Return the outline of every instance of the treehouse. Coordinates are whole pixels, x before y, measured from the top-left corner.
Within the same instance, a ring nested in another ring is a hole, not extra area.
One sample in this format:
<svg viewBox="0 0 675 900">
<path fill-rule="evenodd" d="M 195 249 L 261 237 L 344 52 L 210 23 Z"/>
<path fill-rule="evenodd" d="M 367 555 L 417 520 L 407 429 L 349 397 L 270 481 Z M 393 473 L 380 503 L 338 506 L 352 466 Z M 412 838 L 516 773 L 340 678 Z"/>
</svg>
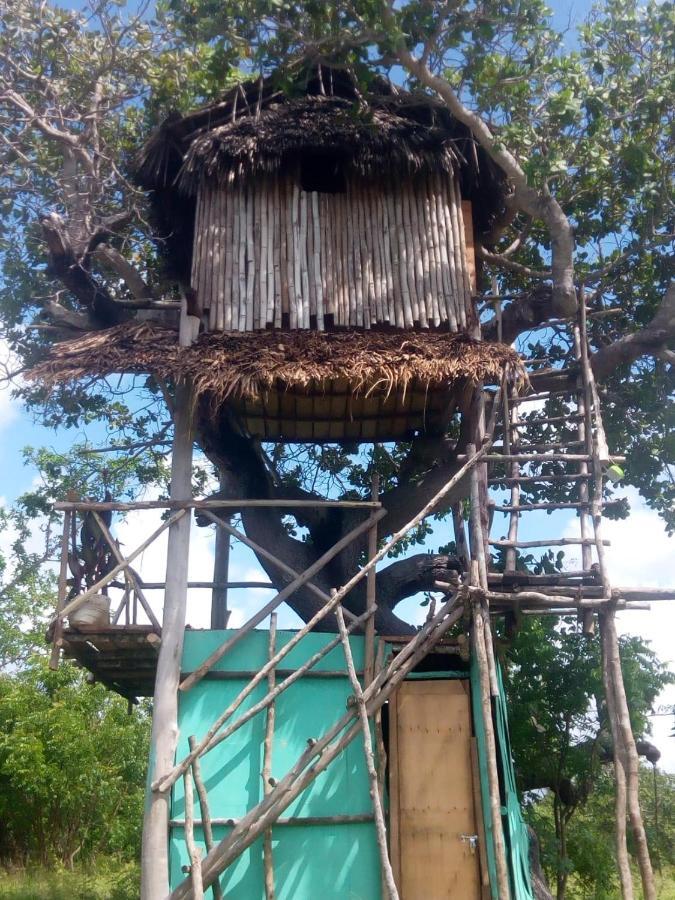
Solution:
<svg viewBox="0 0 675 900">
<path fill-rule="evenodd" d="M 365 96 L 346 72 L 314 66 L 297 79 L 290 93 L 281 91 L 274 77 L 236 87 L 221 102 L 185 116 L 169 118 L 148 141 L 140 159 L 138 179 L 150 195 L 157 234 L 173 275 L 181 281 L 186 299 L 183 332 L 196 341 L 191 373 L 210 395 L 226 400 L 249 434 L 263 439 L 295 441 L 389 440 L 442 430 L 455 409 L 466 401 L 467 385 L 499 377 L 509 353 L 503 348 L 477 344 L 478 324 L 473 299 L 476 281 L 475 240 L 488 230 L 503 206 L 504 182 L 467 130 L 428 95 L 413 95 L 377 78 Z"/>
<path fill-rule="evenodd" d="M 613 617 L 616 608 L 640 608 L 646 592 L 610 588 L 602 538 L 603 468 L 610 460 L 587 344 L 584 304 L 576 322 L 560 322 L 574 351 L 574 365 L 534 374 L 535 393 L 523 397 L 523 363 L 511 348 L 482 341 L 474 302 L 476 265 L 472 249 L 503 211 L 504 183 L 466 129 L 430 97 L 410 94 L 376 78 L 365 95 L 346 73 L 315 66 L 282 90 L 275 77 L 237 86 L 219 104 L 167 120 L 148 141 L 140 159 L 138 181 L 149 191 L 158 242 L 183 293 L 179 315 L 164 302 L 123 323 L 55 345 L 30 376 L 46 384 L 132 372 L 147 373 L 174 386 L 171 498 L 136 502 L 69 500 L 55 506 L 64 513 L 58 605 L 49 629 L 54 666 L 62 652 L 129 700 L 153 693 L 153 736 L 143 841 L 143 900 L 185 900 L 205 894 L 266 898 L 532 900 L 527 839 L 515 790 L 503 690 L 491 623 L 499 616 L 515 627 L 522 615 L 576 615 L 589 637 L 600 620 L 609 719 L 629 723 Z M 387 528 L 386 495 L 339 500 L 275 495 L 254 483 L 248 496 L 193 498 L 191 465 L 195 426 L 234 424 L 226 434 L 270 441 L 385 441 L 445 433 L 452 416 L 488 408 L 490 416 L 475 415 L 452 474 L 435 481 L 408 522 Z M 376 567 L 431 518 L 451 508 L 458 560 L 433 584 L 427 618 L 394 635 L 380 627 L 384 572 Z M 326 528 L 314 557 L 280 551 L 282 526 L 268 542 L 252 539 L 246 519 L 308 514 L 308 509 L 325 520 L 338 509 L 341 527 Z M 581 537 L 518 539 L 524 512 L 573 508 Z M 271 599 L 261 600 L 250 583 L 230 582 L 225 552 L 232 537 L 253 551 L 270 578 Z M 195 515 L 216 527 L 213 582 L 188 582 L 191 522 Z M 577 569 L 525 572 L 521 550 L 579 545 Z M 160 525 L 132 551 L 111 514 L 152 509 L 167 513 Z M 168 532 L 165 581 L 145 583 L 132 565 L 163 532 Z M 186 629 L 189 589 L 212 589 L 212 628 Z M 313 601 L 300 629 L 277 629 L 277 610 L 302 593 Z M 242 625 L 228 630 L 227 590 L 248 590 Z M 637 751 L 629 726 L 613 734 L 617 767 Z M 554 482 L 566 499 L 543 503 L 526 492 Z M 498 513 L 508 517 L 508 536 L 490 537 Z M 503 553 L 503 571 L 496 571 L 487 548 Z M 348 578 L 332 562 L 351 553 Z M 162 613 L 147 598 L 150 590 L 160 590 Z M 84 607 L 93 599 L 99 605 L 94 622 Z M 232 524 L 240 513 L 246 532 Z M 487 382 L 501 385 L 485 397 Z"/>
</svg>

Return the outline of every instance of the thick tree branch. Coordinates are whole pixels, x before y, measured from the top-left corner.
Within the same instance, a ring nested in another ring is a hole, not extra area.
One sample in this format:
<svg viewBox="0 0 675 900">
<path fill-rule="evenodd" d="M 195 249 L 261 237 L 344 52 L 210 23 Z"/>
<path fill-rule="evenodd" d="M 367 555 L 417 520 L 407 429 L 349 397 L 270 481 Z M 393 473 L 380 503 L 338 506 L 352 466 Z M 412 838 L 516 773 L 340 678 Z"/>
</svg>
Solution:
<svg viewBox="0 0 675 900">
<path fill-rule="evenodd" d="M 153 295 L 151 290 L 138 271 L 121 253 L 114 248 L 105 243 L 98 246 L 92 255 L 94 259 L 98 260 L 122 279 L 128 288 L 133 297 L 141 301 L 152 299 Z"/>
<path fill-rule="evenodd" d="M 478 243 L 476 247 L 478 257 L 488 264 L 509 271 L 537 280 L 544 280 L 551 279 L 552 275 L 552 271 L 541 270 L 537 270 L 511 259 L 503 254 L 490 252 Z"/>
<path fill-rule="evenodd" d="M 128 318 L 128 313 L 118 305 L 105 288 L 97 282 L 76 256 L 64 221 L 57 213 L 51 213 L 43 217 L 41 221 L 43 235 L 47 244 L 51 271 L 77 298 L 88 311 L 95 321 L 102 327 L 118 324 Z"/>
<path fill-rule="evenodd" d="M 377 600 L 379 605 L 393 609 L 399 602 L 421 591 L 433 590 L 435 581 L 448 581 L 449 573 L 462 571 L 461 562 L 456 558 L 445 555 L 421 553 L 410 557 L 393 562 L 385 569 L 377 572 Z"/>
<path fill-rule="evenodd" d="M 675 281 L 671 283 L 665 294 L 656 314 L 649 324 L 639 331 L 626 335 L 592 354 L 590 361 L 596 378 L 602 380 L 614 371 L 617 367 L 631 363 L 645 355 L 659 356 L 663 351 L 669 352 L 675 340 Z"/>
<path fill-rule="evenodd" d="M 546 189 L 540 192 L 528 184 L 527 176 L 515 157 L 492 133 L 484 120 L 463 104 L 448 81 L 432 73 L 426 64 L 416 57 L 408 48 L 402 33 L 397 41 L 396 54 L 401 64 L 419 79 L 421 83 L 438 94 L 455 117 L 469 128 L 473 136 L 489 156 L 511 180 L 515 190 L 513 204 L 532 217 L 542 219 L 547 225 L 551 239 L 553 288 L 552 295 L 553 312 L 558 316 L 569 316 L 575 312 L 577 304 L 573 263 L 574 239 L 572 226 L 556 199 Z M 399 32 L 393 0 L 384 0 L 383 13 L 386 22 L 394 33 Z"/>
</svg>

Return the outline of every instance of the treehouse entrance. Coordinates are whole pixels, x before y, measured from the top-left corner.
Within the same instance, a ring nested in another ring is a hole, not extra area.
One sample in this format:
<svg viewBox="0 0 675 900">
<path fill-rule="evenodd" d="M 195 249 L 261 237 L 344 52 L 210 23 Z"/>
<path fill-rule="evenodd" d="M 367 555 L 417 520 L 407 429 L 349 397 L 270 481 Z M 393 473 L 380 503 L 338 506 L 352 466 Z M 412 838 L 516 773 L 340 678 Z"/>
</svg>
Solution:
<svg viewBox="0 0 675 900">
<path fill-rule="evenodd" d="M 474 800 L 478 774 L 473 767 L 470 687 L 468 679 L 403 681 L 390 707 L 390 833 L 392 862 L 402 900 L 424 897 L 428 900 L 443 900 L 460 897 L 464 900 L 478 900 L 482 896 L 478 847 L 480 836 Z"/>
</svg>

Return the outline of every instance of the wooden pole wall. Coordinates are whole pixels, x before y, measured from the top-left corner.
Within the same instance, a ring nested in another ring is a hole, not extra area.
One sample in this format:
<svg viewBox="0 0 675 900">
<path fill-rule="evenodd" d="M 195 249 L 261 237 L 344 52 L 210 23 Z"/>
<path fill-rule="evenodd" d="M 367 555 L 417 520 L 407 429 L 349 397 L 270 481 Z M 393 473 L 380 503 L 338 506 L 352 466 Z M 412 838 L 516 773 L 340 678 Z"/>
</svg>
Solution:
<svg viewBox="0 0 675 900">
<path fill-rule="evenodd" d="M 386 189 L 376 184 L 351 179 L 344 193 L 304 192 L 291 177 L 269 176 L 233 187 L 205 186 L 198 197 L 191 281 L 207 330 L 253 331 L 272 328 L 311 329 L 354 327 L 442 328 L 453 332 L 469 328 L 474 320 L 471 297 L 475 273 L 469 203 L 462 200 L 454 178 L 435 174 L 406 180 Z"/>
</svg>

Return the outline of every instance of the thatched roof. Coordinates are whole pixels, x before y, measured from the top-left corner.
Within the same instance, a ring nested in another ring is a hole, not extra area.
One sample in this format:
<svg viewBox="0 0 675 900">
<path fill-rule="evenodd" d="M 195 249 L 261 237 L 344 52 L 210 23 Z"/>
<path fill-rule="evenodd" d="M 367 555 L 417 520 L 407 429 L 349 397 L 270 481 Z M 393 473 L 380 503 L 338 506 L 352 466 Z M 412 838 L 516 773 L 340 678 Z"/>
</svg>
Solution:
<svg viewBox="0 0 675 900">
<path fill-rule="evenodd" d="M 126 324 L 55 345 L 47 359 L 34 368 L 27 377 L 48 387 L 67 381 L 132 372 L 147 374 L 176 381 L 190 377 L 198 393 L 213 413 L 226 402 L 250 434 L 265 440 L 310 441 L 380 441 L 406 439 L 421 431 L 434 432 L 444 428 L 467 382 L 497 382 L 507 366 L 514 380 L 525 381 L 523 366 L 515 351 L 504 345 L 476 341 L 465 335 L 423 332 L 317 332 L 313 331 L 203 334 L 191 347 L 180 347 L 175 330 L 147 324 Z"/>
<path fill-rule="evenodd" d="M 147 373 L 174 380 L 192 378 L 197 393 L 210 395 L 217 404 L 232 397 L 253 399 L 272 389 L 302 389 L 314 384 L 347 379 L 352 395 L 388 394 L 393 391 L 402 392 L 414 381 L 433 387 L 459 381 L 498 381 L 505 367 L 510 365 L 515 378 L 523 377 L 523 366 L 516 352 L 505 345 L 477 341 L 465 335 L 423 332 L 408 333 L 364 331 L 344 332 L 300 332 L 216 333 L 204 334 L 190 347 L 180 347 L 176 330 L 143 323 L 121 325 L 54 345 L 47 358 L 28 373 L 28 378 L 49 385 L 89 377 L 125 373 Z"/>
<path fill-rule="evenodd" d="M 159 230 L 167 239 L 167 250 L 179 278 L 186 273 L 188 260 L 183 258 L 191 246 L 196 191 L 202 180 L 227 182 L 292 169 L 303 152 L 333 153 L 346 173 L 358 177 L 383 179 L 391 183 L 414 174 L 455 171 L 460 178 L 462 196 L 474 202 L 474 225 L 479 234 L 488 230 L 504 202 L 505 178 L 475 141 L 467 127 L 455 119 L 435 97 L 422 92 L 410 93 L 377 76 L 365 92 L 347 71 L 313 65 L 301 69 L 291 80 L 282 84 L 279 72 L 235 87 L 218 102 L 184 116 L 173 114 L 149 138 L 139 157 L 137 177 L 141 186 L 152 191 L 151 202 Z"/>
</svg>

